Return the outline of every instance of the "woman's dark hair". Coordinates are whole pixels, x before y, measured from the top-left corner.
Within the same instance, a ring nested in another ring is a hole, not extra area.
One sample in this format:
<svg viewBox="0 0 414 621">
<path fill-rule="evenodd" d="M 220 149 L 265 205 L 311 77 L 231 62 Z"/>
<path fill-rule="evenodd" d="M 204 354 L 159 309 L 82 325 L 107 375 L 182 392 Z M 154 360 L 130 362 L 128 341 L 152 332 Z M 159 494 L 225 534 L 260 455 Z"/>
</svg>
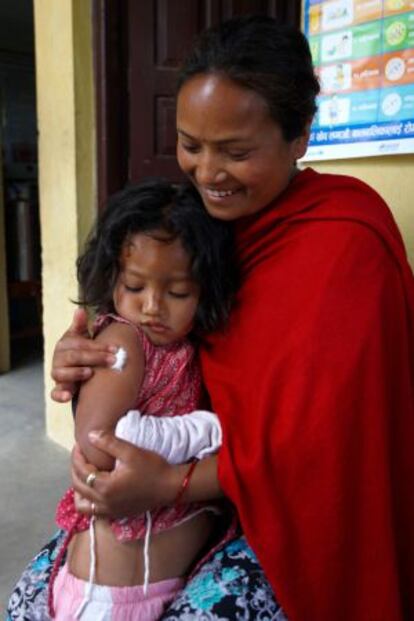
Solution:
<svg viewBox="0 0 414 621">
<path fill-rule="evenodd" d="M 80 288 L 79 304 L 86 305 L 100 313 L 113 312 L 113 291 L 119 271 L 119 259 L 123 243 L 130 236 L 140 232 L 169 243 L 178 238 L 190 256 L 192 276 L 200 286 L 200 298 L 194 322 L 194 334 L 202 334 L 219 327 L 227 320 L 233 296 L 237 286 L 237 275 L 231 224 L 209 216 L 196 189 L 190 184 L 177 186 L 163 179 L 149 179 L 138 184 L 129 186 L 109 199 L 107 207 L 100 216 L 86 243 L 84 253 L 77 259 L 77 275 Z"/>
<path fill-rule="evenodd" d="M 303 134 L 307 123 L 311 120 L 317 110 L 315 99 L 320 90 L 318 81 L 314 73 L 309 46 L 305 37 L 299 30 L 279 23 L 271 17 L 257 15 L 233 18 L 203 32 L 196 41 L 190 54 L 182 66 L 178 82 L 178 90 L 190 79 L 198 74 L 218 73 L 227 77 L 242 86 L 258 93 L 266 101 L 272 118 L 281 128 L 285 140 L 291 141 Z"/>
</svg>

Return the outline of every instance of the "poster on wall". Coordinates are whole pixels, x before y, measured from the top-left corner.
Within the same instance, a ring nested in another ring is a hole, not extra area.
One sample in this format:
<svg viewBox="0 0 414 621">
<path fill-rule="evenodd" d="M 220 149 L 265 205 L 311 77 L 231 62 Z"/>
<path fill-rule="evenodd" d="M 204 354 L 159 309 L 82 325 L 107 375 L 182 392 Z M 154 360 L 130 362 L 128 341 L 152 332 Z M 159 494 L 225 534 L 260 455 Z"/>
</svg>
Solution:
<svg viewBox="0 0 414 621">
<path fill-rule="evenodd" d="M 304 25 L 321 87 L 317 112 L 312 126 L 310 144 L 304 161 L 334 159 L 408 153 L 414 153 L 414 0 L 304 0 Z"/>
</svg>

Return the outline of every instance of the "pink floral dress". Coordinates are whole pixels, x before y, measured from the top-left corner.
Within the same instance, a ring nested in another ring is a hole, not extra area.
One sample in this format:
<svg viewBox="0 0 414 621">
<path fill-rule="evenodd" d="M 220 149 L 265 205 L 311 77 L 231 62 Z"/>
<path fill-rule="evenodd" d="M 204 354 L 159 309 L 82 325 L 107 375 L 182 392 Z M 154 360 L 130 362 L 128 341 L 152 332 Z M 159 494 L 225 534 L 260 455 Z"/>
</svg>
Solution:
<svg viewBox="0 0 414 621">
<path fill-rule="evenodd" d="M 145 360 L 144 378 L 136 402 L 133 407 L 142 413 L 158 416 L 176 416 L 190 412 L 199 406 L 201 395 L 201 377 L 196 353 L 193 345 L 187 339 L 165 346 L 154 346 L 142 330 L 120 317 L 111 314 L 99 317 L 94 327 L 96 334 L 113 321 L 125 323 L 133 327 L 143 349 Z M 218 508 L 210 503 L 192 503 L 160 508 L 151 512 L 152 524 L 152 534 L 156 534 L 183 523 L 202 511 L 208 510 L 218 513 Z M 71 533 L 80 532 L 89 528 L 90 517 L 79 514 L 75 509 L 73 489 L 69 489 L 57 505 L 56 522 L 62 528 Z M 124 542 L 144 538 L 146 531 L 145 513 L 133 517 L 110 519 L 111 527 L 117 539 Z"/>
</svg>

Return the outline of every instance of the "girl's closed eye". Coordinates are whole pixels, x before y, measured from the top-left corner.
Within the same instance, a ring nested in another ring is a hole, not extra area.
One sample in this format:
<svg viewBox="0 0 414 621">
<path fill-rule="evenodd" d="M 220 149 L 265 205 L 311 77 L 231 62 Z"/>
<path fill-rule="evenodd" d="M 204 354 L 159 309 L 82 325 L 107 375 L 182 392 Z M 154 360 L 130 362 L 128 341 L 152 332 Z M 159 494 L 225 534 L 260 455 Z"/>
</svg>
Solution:
<svg viewBox="0 0 414 621">
<path fill-rule="evenodd" d="M 142 291 L 143 287 L 141 286 L 133 286 L 135 287 L 130 286 L 125 283 L 124 282 L 124 287 L 126 290 L 127 291 L 133 293 L 137 293 L 141 291 Z"/>
<path fill-rule="evenodd" d="M 190 292 L 187 291 L 185 292 L 170 291 L 168 292 L 170 296 L 179 299 L 185 299 L 189 297 L 190 296 Z"/>
</svg>

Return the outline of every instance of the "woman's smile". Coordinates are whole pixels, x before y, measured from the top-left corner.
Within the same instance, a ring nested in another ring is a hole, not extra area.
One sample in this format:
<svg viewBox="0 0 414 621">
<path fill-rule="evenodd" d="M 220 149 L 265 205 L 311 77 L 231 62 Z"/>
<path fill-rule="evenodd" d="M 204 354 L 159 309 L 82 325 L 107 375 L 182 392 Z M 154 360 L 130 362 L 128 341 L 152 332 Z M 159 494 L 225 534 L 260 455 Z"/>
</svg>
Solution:
<svg viewBox="0 0 414 621">
<path fill-rule="evenodd" d="M 205 188 L 204 191 L 209 197 L 214 198 L 225 198 L 231 196 L 233 196 L 236 192 L 236 190 L 218 190 L 207 188 Z"/>
<path fill-rule="evenodd" d="M 233 190 L 221 190 L 206 188 L 199 186 L 198 188 L 205 204 L 209 203 L 226 206 L 232 202 L 235 197 L 239 197 L 242 191 L 241 189 Z"/>
</svg>

